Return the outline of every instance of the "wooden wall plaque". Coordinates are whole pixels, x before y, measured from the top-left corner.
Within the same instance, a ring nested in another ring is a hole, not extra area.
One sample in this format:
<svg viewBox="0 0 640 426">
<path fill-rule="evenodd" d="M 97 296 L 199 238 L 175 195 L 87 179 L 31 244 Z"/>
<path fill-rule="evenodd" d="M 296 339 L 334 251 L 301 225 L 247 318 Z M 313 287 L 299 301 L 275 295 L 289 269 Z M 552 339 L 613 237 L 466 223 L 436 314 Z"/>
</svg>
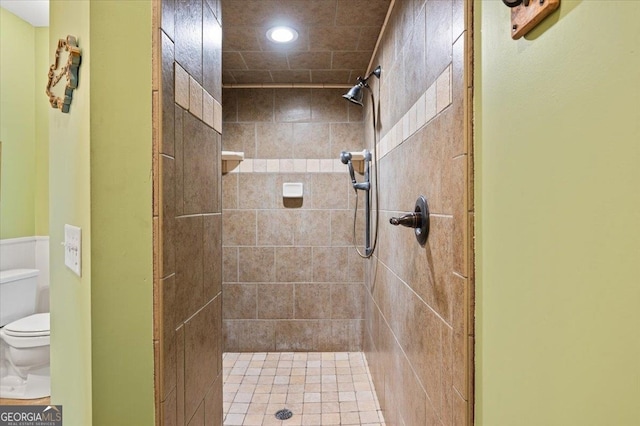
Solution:
<svg viewBox="0 0 640 426">
<path fill-rule="evenodd" d="M 542 21 L 546 17 L 558 8 L 560 4 L 560 0 L 524 0 L 522 4 L 511 9 L 511 17 L 512 39 L 519 39 L 525 35 Z"/>
<path fill-rule="evenodd" d="M 50 66 L 48 74 L 48 81 L 46 91 L 51 107 L 59 109 L 64 113 L 68 113 L 70 108 L 73 92 L 77 88 L 78 82 L 78 70 L 81 60 L 81 51 L 78 47 L 77 41 L 75 37 L 69 35 L 64 39 L 59 39 L 55 53 L 55 62 Z M 63 78 L 66 80 L 63 96 L 58 96 L 52 92 L 53 87 L 57 85 Z M 66 62 L 60 69 L 60 57 L 62 53 L 67 53 Z"/>
</svg>

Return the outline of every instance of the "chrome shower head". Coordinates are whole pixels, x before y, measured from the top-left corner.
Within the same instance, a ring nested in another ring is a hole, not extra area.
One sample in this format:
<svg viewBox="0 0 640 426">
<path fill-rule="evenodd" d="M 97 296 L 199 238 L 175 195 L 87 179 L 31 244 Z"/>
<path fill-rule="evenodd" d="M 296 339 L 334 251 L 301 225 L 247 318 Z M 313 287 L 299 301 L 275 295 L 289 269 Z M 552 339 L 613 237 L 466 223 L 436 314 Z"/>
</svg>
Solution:
<svg viewBox="0 0 640 426">
<path fill-rule="evenodd" d="M 363 106 L 362 100 L 363 98 L 363 94 L 362 89 L 364 86 L 363 82 L 360 82 L 354 86 L 345 94 L 342 97 L 353 103 L 358 105 Z"/>
<path fill-rule="evenodd" d="M 377 66 L 366 78 L 358 77 L 358 83 L 354 86 L 345 94 L 342 97 L 353 103 L 358 105 L 363 106 L 362 99 L 363 101 L 363 93 L 362 89 L 365 87 L 369 88 L 367 82 L 371 76 L 376 76 L 379 80 L 381 73 L 381 67 Z"/>
<path fill-rule="evenodd" d="M 348 168 L 351 180 L 355 190 L 356 188 L 357 190 L 356 184 L 357 186 L 357 182 L 355 178 L 355 174 L 353 165 L 351 159 L 352 161 L 352 155 L 351 153 L 346 151 L 342 151 L 340 155 L 340 159 L 342 163 L 348 166 Z"/>
<path fill-rule="evenodd" d="M 346 151 L 342 151 L 340 155 L 340 159 L 342 163 L 346 165 L 352 159 L 352 155 L 351 153 Z"/>
</svg>

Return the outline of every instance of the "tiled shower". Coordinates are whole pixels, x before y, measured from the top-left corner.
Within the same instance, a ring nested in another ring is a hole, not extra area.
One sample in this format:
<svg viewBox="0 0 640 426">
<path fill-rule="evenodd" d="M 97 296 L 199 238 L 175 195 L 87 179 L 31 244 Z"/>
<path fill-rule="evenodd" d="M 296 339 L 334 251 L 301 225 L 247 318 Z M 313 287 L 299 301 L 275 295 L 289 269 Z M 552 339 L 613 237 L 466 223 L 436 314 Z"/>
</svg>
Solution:
<svg viewBox="0 0 640 426">
<path fill-rule="evenodd" d="M 341 150 L 362 151 L 364 139 L 362 109 L 344 101 L 341 89 L 232 89 L 224 91 L 223 149 L 244 152 L 245 160 L 235 169 L 223 175 L 223 306 L 224 346 L 226 351 L 358 351 L 362 349 L 364 278 L 364 262 L 352 248 L 352 228 L 355 193 L 351 187 L 346 168 L 338 159 Z M 282 198 L 282 185 L 287 182 L 303 183 L 303 198 Z M 361 241 L 362 227 L 359 220 L 357 234 Z"/>
<path fill-rule="evenodd" d="M 355 196 L 345 167 L 338 159 L 341 150 L 373 149 L 370 104 L 361 109 L 340 98 L 346 89 L 296 88 L 237 88 L 216 92 L 208 79 L 220 69 L 210 48 L 219 49 L 214 41 L 197 46 L 200 64 L 184 52 L 194 44 L 181 45 L 180 31 L 193 22 L 211 23 L 220 1 L 203 1 L 203 16 L 182 9 L 188 2 L 163 1 L 157 17 L 162 22 L 157 57 L 163 59 L 156 108 L 163 111 L 161 126 L 157 126 L 156 145 L 160 153 L 156 179 L 156 333 L 157 405 L 160 424 L 218 424 L 223 421 L 222 353 L 258 353 L 256 361 L 266 361 L 271 354 L 363 353 L 386 424 L 428 425 L 473 424 L 473 219 L 471 119 L 471 4 L 462 0 L 397 0 L 373 62 L 384 69 L 380 80 L 370 81 L 379 109 L 377 136 L 380 176 L 380 232 L 378 249 L 370 260 L 362 260 L 352 247 L 352 225 Z M 410 230 L 389 226 L 389 218 L 412 209 L 419 194 L 427 197 L 431 212 L 431 234 L 425 247 L 419 246 Z M 246 159 L 224 174 L 218 150 L 243 151 Z M 305 190 L 301 199 L 283 199 L 282 183 L 301 182 Z M 359 211 L 356 234 L 362 244 L 363 216 Z M 220 146 L 211 153 L 197 141 Z M 212 204 L 204 194 L 213 188 Z"/>
</svg>

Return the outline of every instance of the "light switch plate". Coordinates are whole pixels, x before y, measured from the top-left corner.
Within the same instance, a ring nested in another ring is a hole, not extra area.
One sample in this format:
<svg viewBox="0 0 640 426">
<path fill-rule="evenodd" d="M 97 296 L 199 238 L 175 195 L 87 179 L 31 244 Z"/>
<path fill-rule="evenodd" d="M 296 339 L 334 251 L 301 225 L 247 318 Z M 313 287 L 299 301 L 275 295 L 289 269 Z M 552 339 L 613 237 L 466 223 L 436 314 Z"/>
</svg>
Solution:
<svg viewBox="0 0 640 426">
<path fill-rule="evenodd" d="M 65 242 L 64 240 L 65 260 L 65 265 L 79 276 L 81 276 L 81 228 L 71 225 L 65 224 L 64 228 Z"/>
</svg>

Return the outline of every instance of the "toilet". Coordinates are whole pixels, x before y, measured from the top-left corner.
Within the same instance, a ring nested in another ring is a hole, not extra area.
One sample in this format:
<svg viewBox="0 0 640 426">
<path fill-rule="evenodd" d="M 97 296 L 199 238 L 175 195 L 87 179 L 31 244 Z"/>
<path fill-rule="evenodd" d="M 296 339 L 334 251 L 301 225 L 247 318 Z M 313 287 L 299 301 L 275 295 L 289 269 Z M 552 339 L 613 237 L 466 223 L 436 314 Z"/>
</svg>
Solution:
<svg viewBox="0 0 640 426">
<path fill-rule="evenodd" d="M 0 398 L 21 399 L 34 399 L 46 397 L 50 395 L 49 349 L 50 345 L 50 313 L 36 313 L 36 302 L 38 270 L 32 269 L 16 269 L 0 271 Z"/>
</svg>

